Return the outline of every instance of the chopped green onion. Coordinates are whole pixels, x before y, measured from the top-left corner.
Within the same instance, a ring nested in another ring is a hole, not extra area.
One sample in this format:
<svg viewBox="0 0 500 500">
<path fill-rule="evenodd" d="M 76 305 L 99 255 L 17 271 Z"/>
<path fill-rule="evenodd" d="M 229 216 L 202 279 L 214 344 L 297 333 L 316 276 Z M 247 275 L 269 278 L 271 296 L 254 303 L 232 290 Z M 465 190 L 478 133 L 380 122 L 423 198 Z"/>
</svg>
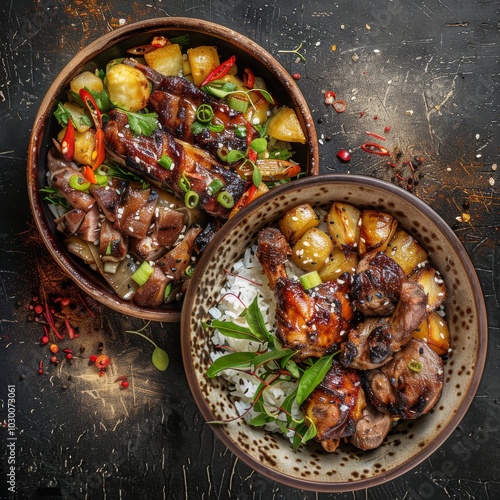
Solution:
<svg viewBox="0 0 500 500">
<path fill-rule="evenodd" d="M 238 125 L 240 126 L 235 127 L 234 131 L 234 135 L 239 138 L 246 138 L 247 134 L 247 130 L 246 126 L 242 125 Z"/>
<path fill-rule="evenodd" d="M 144 285 L 147 281 L 154 271 L 153 267 L 146 261 L 143 261 L 137 270 L 132 274 L 131 278 L 140 286 Z"/>
<path fill-rule="evenodd" d="M 228 103 L 231 108 L 239 112 L 244 113 L 247 111 L 249 105 L 249 101 L 247 99 L 243 99 L 235 95 L 234 95 L 229 98 L 229 102 Z"/>
<path fill-rule="evenodd" d="M 199 199 L 199 195 L 195 192 L 191 190 L 188 190 L 185 195 L 184 200 L 186 207 L 190 208 L 194 208 L 198 205 Z"/>
<path fill-rule="evenodd" d="M 199 122 L 206 124 L 211 122 L 214 116 L 214 112 L 212 106 L 208 105 L 210 104 L 203 103 L 197 108 L 196 113 L 196 117 Z"/>
<path fill-rule="evenodd" d="M 185 173 L 183 173 L 182 176 L 179 181 L 179 186 L 183 192 L 184 191 L 186 193 L 190 190 L 191 186 L 190 182 Z"/>
<path fill-rule="evenodd" d="M 190 265 L 190 266 L 187 267 L 185 271 L 185 275 L 189 278 L 192 277 L 195 267 Z"/>
<path fill-rule="evenodd" d="M 100 174 L 96 172 L 95 175 L 97 183 L 101 186 L 105 186 L 107 184 L 108 180 L 108 176 L 106 175 Z"/>
<path fill-rule="evenodd" d="M 111 242 L 109 242 L 106 248 L 105 255 L 111 255 L 112 251 L 112 246 Z"/>
<path fill-rule="evenodd" d="M 217 124 L 212 123 L 208 124 L 208 129 L 213 132 L 215 133 L 219 133 L 223 131 L 224 131 L 225 128 L 223 124 L 221 123 Z"/>
<path fill-rule="evenodd" d="M 170 157 L 163 153 L 159 161 L 158 159 L 158 164 L 168 170 L 170 170 L 172 169 L 173 161 Z"/>
<path fill-rule="evenodd" d="M 224 185 L 222 181 L 220 179 L 216 178 L 208 185 L 207 191 L 209 192 L 211 196 L 212 195 L 216 194 L 223 186 Z"/>
<path fill-rule="evenodd" d="M 228 209 L 233 207 L 234 205 L 234 201 L 233 197 L 230 193 L 226 191 L 221 191 L 223 192 L 220 192 L 217 198 L 217 200 L 223 207 L 228 208 Z"/>
<path fill-rule="evenodd" d="M 90 188 L 91 183 L 87 181 L 86 181 L 81 177 L 80 176 L 75 174 L 76 175 L 72 175 L 69 179 L 69 183 L 70 187 L 76 190 L 81 191 L 85 191 Z"/>
<path fill-rule="evenodd" d="M 305 290 L 308 290 L 317 286 L 321 284 L 322 282 L 321 278 L 319 275 L 317 271 L 312 271 L 310 272 L 305 274 L 300 277 L 300 281 Z"/>
<path fill-rule="evenodd" d="M 419 361 L 411 360 L 408 364 L 408 368 L 413 371 L 418 373 L 419 372 L 423 369 L 423 365 Z"/>
<path fill-rule="evenodd" d="M 170 295 L 172 291 L 173 286 L 173 282 L 169 282 L 166 287 L 164 293 L 164 301 L 167 300 Z"/>
</svg>

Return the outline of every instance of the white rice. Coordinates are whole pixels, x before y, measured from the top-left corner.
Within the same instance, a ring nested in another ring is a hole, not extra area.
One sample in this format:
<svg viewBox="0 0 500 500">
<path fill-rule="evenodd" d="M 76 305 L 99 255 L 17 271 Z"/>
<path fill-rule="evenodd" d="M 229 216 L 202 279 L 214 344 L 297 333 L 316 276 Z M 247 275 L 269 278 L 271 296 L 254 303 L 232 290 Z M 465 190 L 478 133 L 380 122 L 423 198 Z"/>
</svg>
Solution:
<svg viewBox="0 0 500 500">
<path fill-rule="evenodd" d="M 229 321 L 244 326 L 248 326 L 245 318 L 240 316 L 258 295 L 258 304 L 268 331 L 274 333 L 275 307 L 275 299 L 261 265 L 256 256 L 256 246 L 247 249 L 241 259 L 235 262 L 220 293 L 216 307 L 211 308 L 209 312 L 213 318 L 222 321 Z M 259 380 L 253 375 L 239 370 L 227 369 L 219 373 L 229 384 L 229 391 L 239 415 L 244 415 L 245 420 L 249 421 L 258 414 L 252 409 L 245 413 L 253 404 L 253 398 L 259 385 Z M 211 354 L 212 361 L 227 354 L 219 348 L 226 345 L 236 351 L 245 352 L 266 351 L 268 342 L 251 341 L 226 337 L 215 329 L 211 340 L 216 349 Z M 282 405 L 287 396 L 297 387 L 297 382 L 279 381 L 264 392 L 263 398 L 269 410 L 273 411 Z M 263 428 L 268 431 L 280 431 L 279 425 L 272 421 Z M 287 272 L 290 277 L 297 276 L 296 269 L 291 263 L 287 263 Z M 292 415 L 299 420 L 303 416 L 295 403 L 292 407 Z M 286 416 L 283 411 L 278 413 L 277 418 L 285 422 Z M 291 440 L 294 434 L 291 430 L 287 435 Z"/>
</svg>

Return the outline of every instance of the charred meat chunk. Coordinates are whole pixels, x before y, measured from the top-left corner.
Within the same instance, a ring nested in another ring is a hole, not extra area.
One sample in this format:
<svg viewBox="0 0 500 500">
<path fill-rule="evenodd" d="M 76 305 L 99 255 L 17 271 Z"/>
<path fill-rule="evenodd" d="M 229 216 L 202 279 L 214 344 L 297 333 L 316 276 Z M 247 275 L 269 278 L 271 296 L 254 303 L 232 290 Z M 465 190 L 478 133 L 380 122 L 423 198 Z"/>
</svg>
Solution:
<svg viewBox="0 0 500 500">
<path fill-rule="evenodd" d="M 325 450 L 331 452 L 337 448 L 340 439 L 352 435 L 355 431 L 357 423 L 362 416 L 363 409 L 366 404 L 364 393 L 361 384 L 361 378 L 359 372 L 345 367 L 335 359 L 330 369 L 321 383 L 316 387 L 303 404 L 300 409 L 313 421 L 317 430 L 315 440 L 321 443 Z"/>
<path fill-rule="evenodd" d="M 373 252 L 365 255 L 356 268 L 356 272 L 353 276 L 352 288 L 351 292 L 357 311 L 361 312 L 364 316 L 387 316 L 393 313 L 400 296 L 402 284 L 406 278 L 404 273 L 400 266 L 392 259 L 383 252 Z"/>
<path fill-rule="evenodd" d="M 378 410 L 403 419 L 414 419 L 428 412 L 440 398 L 444 382 L 444 372 L 442 359 L 424 342 L 412 338 L 400 351 L 396 353 L 391 361 L 379 368 L 368 372 L 365 382 L 365 389 L 368 399 Z"/>
<path fill-rule="evenodd" d="M 363 410 L 361 418 L 357 422 L 354 434 L 349 437 L 349 442 L 358 448 L 365 450 L 370 450 L 379 447 L 382 443 L 391 429 L 395 418 L 388 414 L 378 411 L 372 404 L 368 403 Z"/>
<path fill-rule="evenodd" d="M 348 339 L 342 346 L 341 360 L 344 365 L 364 370 L 372 369 L 380 366 L 390 360 L 393 353 L 398 351 L 411 337 L 412 333 L 416 330 L 426 315 L 427 296 L 420 284 L 405 281 L 401 289 L 400 299 L 392 316 L 379 318 L 368 318 L 360 323 L 357 327 L 349 332 Z"/>
</svg>

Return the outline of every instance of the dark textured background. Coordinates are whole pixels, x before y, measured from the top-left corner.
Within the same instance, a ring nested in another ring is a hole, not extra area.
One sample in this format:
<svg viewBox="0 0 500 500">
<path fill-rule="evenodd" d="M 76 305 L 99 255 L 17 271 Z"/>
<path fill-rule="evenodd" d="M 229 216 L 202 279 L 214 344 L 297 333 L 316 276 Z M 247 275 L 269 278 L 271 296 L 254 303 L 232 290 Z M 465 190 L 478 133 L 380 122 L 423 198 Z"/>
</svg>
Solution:
<svg viewBox="0 0 500 500">
<path fill-rule="evenodd" d="M 276 1 L 181 1 L 13 0 L 1 2 L 0 59 L 0 389 L 0 425 L 6 417 L 7 385 L 16 385 L 16 449 L 18 498 L 251 499 L 353 499 L 500 498 L 499 277 L 499 177 L 493 166 L 499 162 L 499 2 L 458 0 L 426 1 L 400 0 Z M 188 389 L 181 362 L 178 324 L 151 324 L 146 332 L 171 354 L 171 367 L 161 374 L 149 362 L 151 344 L 124 331 L 141 328 L 144 322 L 120 316 L 82 297 L 95 311 L 96 319 L 85 311 L 75 286 L 66 281 L 40 243 L 30 213 L 25 183 L 25 162 L 30 130 L 40 101 L 55 76 L 79 50 L 104 33 L 126 23 L 157 16 L 190 16 L 222 24 L 249 36 L 275 56 L 290 73 L 299 72 L 302 78 L 297 82 L 306 97 L 317 124 L 322 172 L 348 172 L 370 175 L 406 186 L 410 171 L 405 161 L 421 155 L 426 160 L 418 170 L 414 192 L 433 207 L 453 228 L 472 258 L 482 285 L 489 314 L 489 349 L 486 369 L 478 393 L 461 424 L 441 448 L 413 471 L 380 487 L 348 494 L 328 495 L 290 489 L 255 473 L 226 450 L 203 422 Z M 49 367 L 47 349 L 38 343 L 43 330 L 31 308 L 34 299 L 54 301 L 58 296 L 70 297 L 74 324 L 80 328 L 80 337 L 73 341 L 75 360 Z M 369 139 L 365 131 L 381 132 L 390 125 L 385 144 L 402 152 L 395 168 L 387 165 L 386 159 L 361 152 L 359 146 Z M 99 348 L 99 342 L 114 361 L 107 376 L 101 378 L 86 359 Z M 0 497 L 6 496 L 7 428 L 0 426 Z M 323 91 L 330 89 L 348 102 L 348 111 L 341 116 L 323 103 Z M 351 163 L 340 165 L 335 153 L 342 147 L 354 149 Z M 132 386 L 120 391 L 115 377 L 127 374 Z M 294 50 L 301 42 L 306 61 L 279 50 Z M 41 377 L 36 372 L 41 359 L 47 371 Z M 471 216 L 468 222 L 456 220 L 465 211 Z"/>
</svg>

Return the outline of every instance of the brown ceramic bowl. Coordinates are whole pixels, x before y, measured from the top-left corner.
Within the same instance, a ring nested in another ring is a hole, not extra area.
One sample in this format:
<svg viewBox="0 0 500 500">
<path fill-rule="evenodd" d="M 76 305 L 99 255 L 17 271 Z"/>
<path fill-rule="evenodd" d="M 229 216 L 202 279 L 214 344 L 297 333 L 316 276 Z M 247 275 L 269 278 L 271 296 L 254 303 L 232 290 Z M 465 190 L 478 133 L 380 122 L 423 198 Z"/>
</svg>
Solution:
<svg viewBox="0 0 500 500">
<path fill-rule="evenodd" d="M 287 439 L 248 425 L 240 418 L 227 424 L 211 426 L 215 433 L 234 454 L 254 469 L 278 481 L 297 488 L 327 492 L 349 491 L 374 486 L 390 480 L 410 470 L 438 449 L 460 422 L 473 398 L 481 378 L 485 361 L 487 341 L 487 323 L 484 301 L 476 273 L 464 248 L 446 223 L 425 203 L 410 193 L 386 182 L 365 176 L 331 174 L 302 179 L 293 184 L 283 186 L 259 199 L 247 212 L 236 217 L 224 226 L 217 239 L 208 247 L 195 272 L 185 300 L 181 323 L 183 359 L 191 390 L 206 421 L 226 421 L 238 415 L 222 378 L 207 379 L 206 372 L 211 363 L 211 336 L 201 324 L 211 318 L 208 311 L 214 306 L 225 277 L 224 269 L 228 269 L 256 239 L 259 230 L 277 220 L 286 210 L 303 202 L 329 207 L 335 199 L 361 207 L 372 207 L 389 213 L 397 217 L 399 224 L 426 247 L 432 265 L 440 271 L 446 282 L 449 294 L 445 304 L 446 317 L 451 333 L 452 351 L 445 363 L 445 383 L 440 402 L 428 413 L 413 421 L 400 421 L 378 449 L 366 452 L 342 445 L 334 453 L 328 454 L 317 444 L 309 443 L 295 454 Z"/>
<path fill-rule="evenodd" d="M 71 79 L 82 71 L 104 67 L 111 59 L 125 55 L 127 49 L 147 43 L 156 35 L 170 37 L 189 35 L 191 46 L 210 44 L 217 46 L 222 60 L 236 54 L 239 66 L 251 68 L 265 79 L 271 93 L 280 97 L 280 103 L 295 108 L 306 137 L 306 145 L 297 144 L 295 159 L 312 175 L 318 174 L 318 147 L 313 120 L 306 102 L 293 79 L 281 65 L 264 49 L 248 38 L 230 29 L 202 20 L 186 18 L 158 18 L 135 23 L 108 33 L 92 43 L 76 55 L 56 78 L 43 99 L 34 123 L 29 145 L 27 179 L 30 202 L 35 221 L 44 243 L 60 267 L 75 283 L 96 300 L 115 310 L 131 316 L 157 321 L 179 321 L 182 304 L 168 305 L 157 308 L 144 308 L 119 298 L 101 277 L 67 251 L 62 238 L 56 231 L 52 215 L 39 190 L 46 185 L 46 156 L 53 140 L 60 128 L 53 116 L 57 101 L 63 97 Z"/>
</svg>

